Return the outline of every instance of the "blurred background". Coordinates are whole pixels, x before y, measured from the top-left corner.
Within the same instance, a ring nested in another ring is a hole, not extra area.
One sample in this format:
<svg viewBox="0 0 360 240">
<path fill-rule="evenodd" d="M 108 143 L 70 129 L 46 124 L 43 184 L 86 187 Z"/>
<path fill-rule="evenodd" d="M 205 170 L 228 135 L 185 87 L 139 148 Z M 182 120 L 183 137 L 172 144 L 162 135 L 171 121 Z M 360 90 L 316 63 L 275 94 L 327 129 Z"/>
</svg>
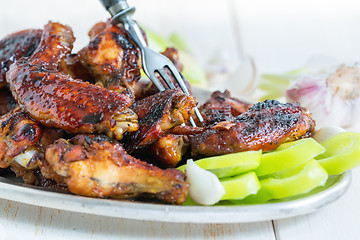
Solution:
<svg viewBox="0 0 360 240">
<path fill-rule="evenodd" d="M 136 7 L 136 12 L 133 18 L 152 34 L 155 43 L 152 47 L 161 49 L 163 44 L 174 45 L 180 48 L 183 53 L 184 64 L 196 84 L 211 89 L 220 89 L 229 88 L 237 95 L 247 97 L 253 92 L 259 81 L 259 77 L 264 73 L 283 73 L 303 66 L 311 57 L 319 55 L 326 55 L 341 61 L 357 61 L 360 50 L 360 32 L 358 28 L 360 21 L 360 2 L 353 0 L 338 1 L 334 0 L 307 0 L 297 1 L 275 0 L 271 1 L 257 0 L 248 1 L 242 0 L 226 0 L 222 1 L 208 0 L 179 0 L 175 1 L 163 0 L 128 0 L 129 5 Z M 42 28 L 49 20 L 57 21 L 71 26 L 77 39 L 74 51 L 78 50 L 88 42 L 87 32 L 94 23 L 105 20 L 110 17 L 97 0 L 63 0 L 59 1 L 47 0 L 14 0 L 10 1 L 0 0 L 0 38 L 19 30 L 30 28 Z"/>
</svg>

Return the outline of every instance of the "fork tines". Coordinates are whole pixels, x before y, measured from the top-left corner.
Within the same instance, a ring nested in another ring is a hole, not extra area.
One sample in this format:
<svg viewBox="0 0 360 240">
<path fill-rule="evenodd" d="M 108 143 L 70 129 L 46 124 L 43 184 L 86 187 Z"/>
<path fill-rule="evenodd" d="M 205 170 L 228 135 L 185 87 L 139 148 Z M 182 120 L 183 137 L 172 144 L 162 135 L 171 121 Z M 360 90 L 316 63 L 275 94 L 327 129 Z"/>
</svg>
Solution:
<svg viewBox="0 0 360 240">
<path fill-rule="evenodd" d="M 144 51 L 143 58 L 143 67 L 145 72 L 149 77 L 150 79 L 160 91 L 162 91 L 168 88 L 172 89 L 177 88 L 172 80 L 173 79 L 176 81 L 181 89 L 185 94 L 190 95 L 190 93 L 180 74 L 177 69 L 171 61 L 166 57 L 148 48 Z M 196 106 L 193 111 L 201 123 L 203 120 L 201 113 Z M 192 126 L 196 127 L 195 121 L 190 117 L 190 122 Z M 160 80 L 156 75 L 157 73 L 163 81 Z"/>
</svg>

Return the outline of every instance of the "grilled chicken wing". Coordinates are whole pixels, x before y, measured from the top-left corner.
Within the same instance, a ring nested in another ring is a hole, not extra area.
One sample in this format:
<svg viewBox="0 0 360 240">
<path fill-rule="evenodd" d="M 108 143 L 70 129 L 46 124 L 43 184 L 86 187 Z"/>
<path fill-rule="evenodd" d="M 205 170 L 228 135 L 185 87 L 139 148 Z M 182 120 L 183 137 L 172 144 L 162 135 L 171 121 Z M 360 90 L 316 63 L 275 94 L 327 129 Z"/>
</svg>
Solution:
<svg viewBox="0 0 360 240">
<path fill-rule="evenodd" d="M 73 133 L 81 133 L 104 132 L 111 136 L 121 139 L 124 132 L 137 130 L 137 116 L 132 110 L 128 108 L 132 103 L 132 99 L 125 95 L 115 92 L 72 78 L 58 70 L 60 63 L 71 51 L 74 40 L 73 33 L 69 27 L 56 23 L 49 22 L 45 27 L 44 33 L 40 44 L 31 57 L 20 62 L 12 64 L 7 76 L 11 91 L 19 106 L 37 121 L 48 127 L 57 127 Z"/>
<path fill-rule="evenodd" d="M 171 129 L 171 133 L 178 135 L 196 135 L 204 132 L 210 127 L 215 124 L 225 121 L 232 121 L 239 115 L 245 112 L 249 109 L 252 104 L 245 102 L 231 96 L 230 92 L 227 90 L 223 92 L 217 91 L 213 92 L 211 96 L 204 104 L 199 107 L 200 112 L 203 117 L 204 121 L 200 123 L 195 115 L 194 118 L 198 127 L 195 127 L 187 125 L 183 125 L 177 126 Z"/>
<path fill-rule="evenodd" d="M 163 91 L 156 94 L 135 102 L 131 108 L 135 111 L 139 118 L 139 130 L 131 133 L 128 133 L 126 139 L 126 150 L 131 153 L 135 150 L 148 145 L 156 141 L 158 137 L 159 137 L 175 126 L 179 125 L 187 121 L 190 117 L 196 104 L 196 102 L 194 98 L 185 94 L 179 89 L 172 89 Z"/>
<path fill-rule="evenodd" d="M 13 109 L 14 109 L 16 105 L 16 101 L 15 100 L 12 96 L 11 91 L 6 87 L 0 89 L 0 115 L 6 114 L 7 113 Z"/>
<path fill-rule="evenodd" d="M 66 56 L 64 60 L 61 62 L 60 69 L 62 72 L 70 76 L 75 79 L 80 79 L 87 82 L 94 84 L 96 83 L 95 79 L 93 77 L 90 73 L 87 67 L 83 66 L 82 62 L 78 54 L 71 54 Z"/>
<path fill-rule="evenodd" d="M 207 126 L 216 123 L 223 121 L 230 121 L 239 115 L 245 112 L 249 109 L 252 104 L 245 102 L 235 98 L 231 97 L 230 92 L 226 90 L 222 93 L 219 91 L 215 91 L 211 96 L 199 109 L 204 119 L 203 123 L 197 123 L 197 125 Z M 198 118 L 193 118 L 196 119 Z"/>
<path fill-rule="evenodd" d="M 46 152 L 46 159 L 54 171 L 63 177 L 65 182 L 72 193 L 86 196 L 95 197 L 129 198 L 141 196 L 154 197 L 164 202 L 180 204 L 186 200 L 187 193 L 189 185 L 185 180 L 185 175 L 177 169 L 169 169 L 163 170 L 154 166 L 141 161 L 127 154 L 124 149 L 117 141 L 111 140 L 104 136 L 84 135 L 78 135 L 68 141 L 61 138 L 48 148 Z"/>
<path fill-rule="evenodd" d="M 235 118 L 233 121 L 227 121 L 221 122 L 208 129 L 203 133 L 194 136 L 190 138 L 191 150 L 193 155 L 204 155 L 209 156 L 249 150 L 258 150 L 262 149 L 265 152 L 275 150 L 281 143 L 311 136 L 316 124 L 308 112 L 297 103 L 289 103 L 283 104 L 275 100 L 266 100 L 266 101 L 255 104 L 244 113 Z"/>
<path fill-rule="evenodd" d="M 140 51 L 130 38 L 128 38 L 124 29 L 113 25 L 109 21 L 105 23 L 102 22 L 95 25 L 89 32 L 90 40 L 89 45 L 81 50 L 78 54 L 84 66 L 88 67 L 96 81 L 106 88 L 127 94 L 133 97 L 134 91 L 134 84 L 139 80 L 141 76 L 140 72 L 141 66 Z"/>
<path fill-rule="evenodd" d="M 25 183 L 35 183 L 35 175 L 32 169 L 36 168 L 38 159 L 45 153 L 45 148 L 59 138 L 63 136 L 63 131 L 58 129 L 44 128 L 33 120 L 18 107 L 0 118 L 0 168 L 6 168 L 10 166 L 17 175 L 19 177 L 23 177 Z"/>
<path fill-rule="evenodd" d="M 199 134 L 206 131 L 206 127 L 222 121 L 230 121 L 240 114 L 246 111 L 251 105 L 235 98 L 231 97 L 230 92 L 226 91 L 223 93 L 216 91 L 212 95 L 200 108 L 201 113 L 204 118 L 204 123 L 197 122 L 197 125 L 202 127 L 195 127 L 184 125 L 177 126 L 170 130 L 171 134 L 166 134 L 160 137 L 155 143 L 150 146 L 151 155 L 167 167 L 174 167 L 181 161 L 189 146 L 187 135 L 192 135 Z M 195 116 L 194 119 L 199 120 Z"/>
<path fill-rule="evenodd" d="M 27 57 L 31 55 L 38 46 L 40 42 L 42 34 L 42 30 L 38 29 L 39 30 L 26 30 L 14 33 L 6 37 L 0 41 L 0 88 L 1 88 L 7 85 L 6 78 L 6 73 L 9 69 L 10 65 L 18 60 L 22 57 Z"/>
<path fill-rule="evenodd" d="M 189 146 L 189 141 L 187 136 L 181 135 L 170 134 L 166 134 L 160 137 L 159 137 L 157 141 L 150 146 L 150 152 L 154 158 L 155 158 L 160 162 L 162 166 L 167 167 L 175 167 L 181 161 Z"/>
</svg>

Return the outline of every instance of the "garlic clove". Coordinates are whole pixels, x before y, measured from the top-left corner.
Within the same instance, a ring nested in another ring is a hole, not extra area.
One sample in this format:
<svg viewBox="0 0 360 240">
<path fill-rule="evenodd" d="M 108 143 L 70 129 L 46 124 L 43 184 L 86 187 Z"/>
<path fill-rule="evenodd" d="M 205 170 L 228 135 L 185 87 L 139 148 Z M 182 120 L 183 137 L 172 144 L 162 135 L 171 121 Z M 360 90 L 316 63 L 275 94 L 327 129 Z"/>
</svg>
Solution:
<svg viewBox="0 0 360 240">
<path fill-rule="evenodd" d="M 350 101 L 359 98 L 360 93 L 359 88 L 360 90 L 360 68 L 353 66 L 347 66 L 343 64 L 331 75 L 330 75 L 326 81 L 326 83 L 333 95 L 338 95 L 342 100 L 346 101 L 346 100 Z"/>
<path fill-rule="evenodd" d="M 341 132 L 342 132 L 346 131 L 342 128 L 334 125 L 328 125 L 330 126 L 325 126 L 316 131 L 316 132 L 313 137 L 316 141 L 320 143 L 324 141 L 330 137 L 331 137 Z"/>
<path fill-rule="evenodd" d="M 200 168 L 192 159 L 188 159 L 186 167 L 186 173 L 187 179 L 190 184 L 189 193 L 191 198 L 197 203 L 201 205 L 212 205 L 220 201 L 222 197 L 225 193 L 225 189 L 221 183 L 216 175 L 209 171 Z"/>
<path fill-rule="evenodd" d="M 307 108 L 316 122 L 317 130 L 330 124 L 348 129 L 358 122 L 360 119 L 360 68 L 356 66 L 350 66 L 340 65 L 334 73 L 325 75 L 321 74 L 317 75 L 301 74 L 297 80 L 291 83 L 285 94 L 288 102 L 296 101 L 300 103 L 303 107 Z"/>
</svg>

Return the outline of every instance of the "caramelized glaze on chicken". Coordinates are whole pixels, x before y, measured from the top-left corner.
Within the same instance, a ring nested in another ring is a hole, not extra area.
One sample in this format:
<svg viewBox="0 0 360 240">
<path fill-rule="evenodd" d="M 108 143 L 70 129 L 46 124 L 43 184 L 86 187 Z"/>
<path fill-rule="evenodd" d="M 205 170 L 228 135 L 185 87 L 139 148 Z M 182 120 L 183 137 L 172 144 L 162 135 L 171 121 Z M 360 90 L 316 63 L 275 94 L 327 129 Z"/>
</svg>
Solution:
<svg viewBox="0 0 360 240">
<path fill-rule="evenodd" d="M 40 42 L 43 30 L 38 29 L 36 30 L 26 30 L 14 33 L 6 37 L 0 41 L 0 88 L 1 88 L 7 85 L 6 78 L 6 73 L 9 69 L 10 65 L 15 62 L 22 57 L 27 57 L 31 55 L 38 46 Z"/>
<path fill-rule="evenodd" d="M 134 85 L 140 78 L 141 61 L 140 56 L 140 51 L 130 38 L 128 38 L 123 28 L 113 25 L 109 22 L 106 23 L 102 22 L 95 25 L 89 32 L 90 40 L 89 45 L 81 50 L 78 54 L 84 66 L 88 67 L 90 72 L 96 80 L 99 83 L 106 88 L 131 95 L 132 97 L 134 93 Z"/>
<path fill-rule="evenodd" d="M 39 125 L 33 120 L 25 113 L 21 111 L 22 110 L 18 108 L 13 111 L 5 115 L 0 118 L 1 127 L 0 132 L 0 146 L 1 151 L 0 162 L 0 167 L 5 168 L 9 167 L 14 157 L 24 152 L 33 148 L 37 148 L 40 139 L 42 134 L 42 130 Z M 32 164 L 31 160 L 28 164 Z"/>
<path fill-rule="evenodd" d="M 230 121 L 239 115 L 245 112 L 250 108 L 252 104 L 242 101 L 233 97 L 231 97 L 230 92 L 226 90 L 222 93 L 218 91 L 213 92 L 211 96 L 199 109 L 204 119 L 204 120 L 201 124 L 202 126 L 206 126 L 223 121 Z M 197 125 L 201 125 L 198 122 Z M 193 118 L 196 119 L 198 118 Z"/>
<path fill-rule="evenodd" d="M 124 149 L 119 143 L 104 136 L 84 135 L 77 135 L 73 139 L 69 140 L 60 139 L 48 148 L 46 152 L 46 159 L 54 171 L 61 176 L 72 193 L 87 196 L 96 197 L 129 198 L 145 196 L 148 197 L 154 197 L 163 202 L 180 204 L 186 200 L 187 193 L 189 185 L 185 180 L 185 175 L 180 171 L 176 169 L 169 169 L 163 170 L 154 166 L 141 161 L 127 154 Z"/>
<path fill-rule="evenodd" d="M 266 100 L 266 101 L 255 104 L 246 112 L 238 116 L 232 121 L 224 121 L 219 123 L 208 129 L 203 133 L 194 136 L 190 138 L 191 150 L 193 155 L 202 155 L 209 156 L 251 150 L 262 150 L 266 152 L 276 149 L 281 143 L 311 136 L 315 127 L 315 123 L 308 112 L 297 103 L 289 103 L 283 104 L 275 100 Z"/>
<path fill-rule="evenodd" d="M 6 114 L 7 113 L 16 107 L 16 102 L 14 98 L 13 98 L 10 90 L 6 87 L 0 89 L 0 115 Z"/>
<path fill-rule="evenodd" d="M 65 57 L 65 59 L 61 62 L 60 69 L 63 73 L 69 75 L 73 78 L 76 79 L 80 79 L 83 81 L 95 84 L 96 82 L 92 75 L 90 73 L 87 67 L 83 66 L 82 62 L 78 54 L 70 54 Z"/>
<path fill-rule="evenodd" d="M 159 137 L 165 133 L 170 129 L 187 121 L 190 117 L 196 104 L 196 102 L 194 98 L 185 94 L 179 89 L 172 89 L 163 91 L 156 94 L 135 102 L 131 107 L 137 114 L 139 118 L 139 130 L 128 134 L 126 139 L 126 148 L 129 153 L 135 150 L 148 145 L 156 141 L 158 137 Z"/>
<path fill-rule="evenodd" d="M 168 168 L 171 167 L 176 167 L 179 162 L 181 161 L 189 146 L 189 142 L 187 136 L 181 135 L 169 134 L 165 134 L 157 139 L 157 141 L 150 146 L 150 151 L 153 157 L 159 161 L 161 165 Z"/>
<path fill-rule="evenodd" d="M 63 132 L 61 130 L 48 128 L 45 129 L 31 118 L 19 108 L 17 108 L 0 118 L 0 168 L 6 168 L 10 166 L 17 175 L 19 177 L 23 177 L 24 182 L 33 184 L 35 181 L 35 176 L 32 170 L 37 167 L 37 161 L 45 151 L 46 147 L 51 144 L 57 139 L 63 136 Z"/>
<path fill-rule="evenodd" d="M 74 38 L 72 31 L 69 27 L 56 23 L 49 22 L 45 27 L 41 43 L 31 57 L 20 62 L 12 64 L 7 76 L 11 91 L 19 106 L 37 121 L 48 127 L 57 127 L 73 133 L 84 133 L 103 132 L 120 140 L 124 132 L 137 130 L 137 116 L 132 110 L 128 108 L 132 103 L 132 99 L 125 95 L 102 88 L 77 79 L 74 79 L 58 70 L 61 62 L 71 51 Z"/>
</svg>

